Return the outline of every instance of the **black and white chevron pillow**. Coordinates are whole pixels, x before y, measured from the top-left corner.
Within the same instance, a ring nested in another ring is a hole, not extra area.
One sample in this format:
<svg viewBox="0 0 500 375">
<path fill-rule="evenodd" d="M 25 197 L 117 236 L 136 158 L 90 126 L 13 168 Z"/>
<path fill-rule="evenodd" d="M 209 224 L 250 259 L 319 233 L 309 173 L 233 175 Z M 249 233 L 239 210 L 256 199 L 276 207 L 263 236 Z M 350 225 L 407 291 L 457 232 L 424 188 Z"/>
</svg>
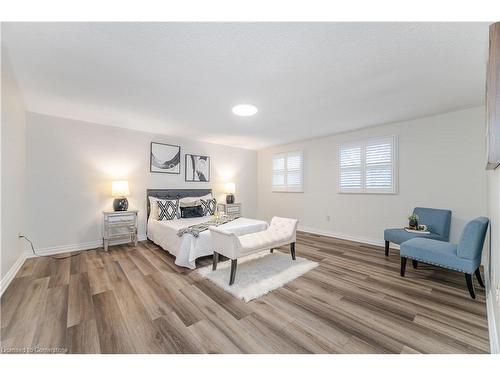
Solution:
<svg viewBox="0 0 500 375">
<path fill-rule="evenodd" d="M 162 221 L 165 220 L 172 220 L 180 217 L 179 210 L 179 200 L 157 200 L 158 210 L 158 220 Z"/>
<path fill-rule="evenodd" d="M 216 199 L 214 198 L 210 199 L 206 199 L 208 200 L 202 199 L 200 200 L 203 210 L 203 215 L 206 216 L 213 215 L 215 214 L 216 206 Z"/>
</svg>

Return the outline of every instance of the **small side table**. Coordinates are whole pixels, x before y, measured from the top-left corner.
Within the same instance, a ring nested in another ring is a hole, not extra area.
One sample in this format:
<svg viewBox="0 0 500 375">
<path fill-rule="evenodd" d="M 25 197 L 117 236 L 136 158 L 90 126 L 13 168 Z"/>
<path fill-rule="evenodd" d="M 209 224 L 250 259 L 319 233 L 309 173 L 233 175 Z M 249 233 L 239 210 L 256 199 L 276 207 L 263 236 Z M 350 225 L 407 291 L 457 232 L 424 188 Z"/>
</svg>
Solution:
<svg viewBox="0 0 500 375">
<path fill-rule="evenodd" d="M 242 204 L 240 203 L 234 203 L 230 204 L 224 203 L 218 203 L 217 206 L 217 211 L 222 212 L 227 215 L 234 215 L 238 217 L 242 216 Z"/>
<path fill-rule="evenodd" d="M 129 237 L 131 242 L 133 241 L 135 246 L 137 246 L 138 220 L 138 210 L 132 210 L 128 211 L 103 211 L 103 246 L 105 251 L 108 251 L 109 241 L 126 237 Z"/>
</svg>

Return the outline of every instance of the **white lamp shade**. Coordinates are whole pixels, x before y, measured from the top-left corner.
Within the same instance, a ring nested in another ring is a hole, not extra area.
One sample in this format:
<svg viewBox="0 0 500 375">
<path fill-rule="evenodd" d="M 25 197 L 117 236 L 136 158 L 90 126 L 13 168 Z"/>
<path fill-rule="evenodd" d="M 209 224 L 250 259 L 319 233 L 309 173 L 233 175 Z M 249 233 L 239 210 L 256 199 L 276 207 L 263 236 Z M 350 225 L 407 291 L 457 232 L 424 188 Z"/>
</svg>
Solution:
<svg viewBox="0 0 500 375">
<path fill-rule="evenodd" d="M 227 194 L 234 194 L 235 192 L 235 183 L 233 182 L 229 182 L 225 184 L 225 190 Z"/>
<path fill-rule="evenodd" d="M 129 187 L 127 181 L 113 181 L 112 184 L 112 196 L 115 197 L 125 197 L 130 195 Z"/>
</svg>

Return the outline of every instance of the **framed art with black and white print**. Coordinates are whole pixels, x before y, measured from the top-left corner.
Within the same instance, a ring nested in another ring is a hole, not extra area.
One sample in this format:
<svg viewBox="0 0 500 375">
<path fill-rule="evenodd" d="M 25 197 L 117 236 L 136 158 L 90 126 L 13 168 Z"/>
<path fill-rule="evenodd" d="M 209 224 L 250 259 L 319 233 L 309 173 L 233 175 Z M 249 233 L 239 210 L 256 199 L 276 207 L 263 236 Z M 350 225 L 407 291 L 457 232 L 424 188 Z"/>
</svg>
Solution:
<svg viewBox="0 0 500 375">
<path fill-rule="evenodd" d="M 185 157 L 185 181 L 190 182 L 210 182 L 210 157 L 198 155 L 186 154 Z"/>
<path fill-rule="evenodd" d="M 157 173 L 161 173 L 180 174 L 181 170 L 181 150 L 180 146 L 151 142 L 150 157 L 150 172 Z"/>
</svg>

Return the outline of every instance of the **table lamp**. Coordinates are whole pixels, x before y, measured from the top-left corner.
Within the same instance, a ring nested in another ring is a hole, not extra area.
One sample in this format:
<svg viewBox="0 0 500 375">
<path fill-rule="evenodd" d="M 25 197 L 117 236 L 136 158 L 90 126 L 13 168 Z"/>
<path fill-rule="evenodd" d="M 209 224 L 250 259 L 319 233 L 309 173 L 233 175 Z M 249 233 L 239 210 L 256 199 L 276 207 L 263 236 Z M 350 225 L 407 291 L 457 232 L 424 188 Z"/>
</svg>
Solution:
<svg viewBox="0 0 500 375">
<path fill-rule="evenodd" d="M 235 189 L 235 183 L 233 182 L 229 182 L 225 184 L 226 196 L 226 202 L 227 204 L 231 204 L 234 203 L 235 199 L 234 197 Z"/>
<path fill-rule="evenodd" d="M 112 196 L 115 198 L 113 202 L 113 207 L 114 211 L 127 211 L 128 207 L 128 201 L 126 197 L 130 195 L 128 183 L 127 181 L 112 181 Z"/>
</svg>

